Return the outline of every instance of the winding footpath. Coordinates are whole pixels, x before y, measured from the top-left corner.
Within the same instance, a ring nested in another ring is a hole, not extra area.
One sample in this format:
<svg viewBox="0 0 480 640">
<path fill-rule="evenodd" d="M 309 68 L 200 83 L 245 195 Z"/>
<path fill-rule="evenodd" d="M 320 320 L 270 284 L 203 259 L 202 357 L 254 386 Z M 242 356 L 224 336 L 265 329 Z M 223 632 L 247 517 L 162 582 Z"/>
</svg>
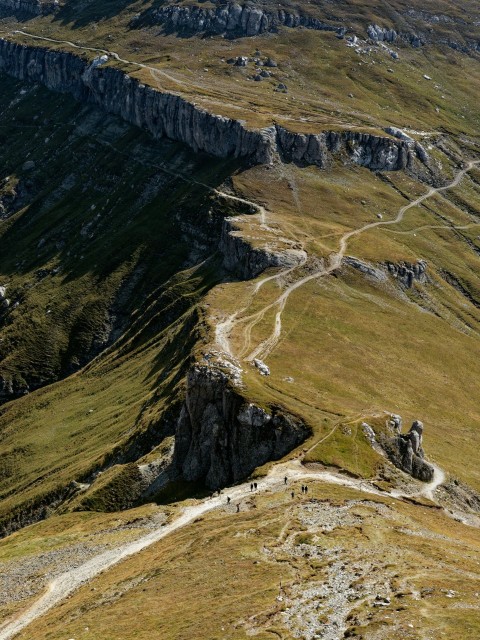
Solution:
<svg viewBox="0 0 480 640">
<path fill-rule="evenodd" d="M 43 595 L 28 609 L 13 620 L 5 622 L 0 628 L 0 640 L 10 640 L 30 624 L 45 614 L 76 590 L 121 561 L 145 549 L 185 526 L 193 523 L 195 519 L 212 510 L 225 508 L 227 493 L 234 504 L 251 495 L 249 482 L 225 490 L 223 495 L 201 501 L 185 508 L 181 514 L 171 522 L 131 542 L 103 553 L 59 576 L 52 581 Z M 340 239 L 339 250 L 330 256 L 327 264 L 314 272 L 299 279 L 287 287 L 277 299 L 253 315 L 245 317 L 240 317 L 250 306 L 255 296 L 265 283 L 287 275 L 299 267 L 295 266 L 274 275 L 265 277 L 254 284 L 250 301 L 245 308 L 238 310 L 217 326 L 216 339 L 221 348 L 231 355 L 229 335 L 239 323 L 247 323 L 245 330 L 245 347 L 249 346 L 252 327 L 271 309 L 277 308 L 272 334 L 246 355 L 246 361 L 267 356 L 277 344 L 282 330 L 282 315 L 290 294 L 312 280 L 330 274 L 340 267 L 350 239 L 376 227 L 399 224 L 408 210 L 437 194 L 457 186 L 465 174 L 480 162 L 472 161 L 460 171 L 452 182 L 443 187 L 431 188 L 423 195 L 401 208 L 393 220 L 372 222 L 358 229 L 345 233 Z M 283 490 L 285 475 L 291 480 L 311 480 L 348 487 L 369 494 L 400 499 L 407 495 L 396 491 L 386 492 L 376 488 L 367 481 L 350 478 L 324 470 L 311 470 L 302 466 L 298 459 L 274 465 L 266 477 L 258 482 L 258 491 Z M 11 32 L 43 41 L 66 45 L 79 49 L 107 55 L 122 63 L 133 64 L 181 84 L 187 84 L 154 67 L 142 63 L 125 60 L 115 53 L 103 49 L 81 46 L 69 41 L 57 40 L 34 35 L 20 30 Z M 444 482 L 445 476 L 442 470 L 435 466 L 434 478 L 417 493 L 408 495 L 422 495 L 434 501 L 435 490 Z M 224 198 L 244 204 L 258 212 L 262 224 L 266 224 L 266 212 L 263 207 L 247 200 L 222 192 L 207 185 L 202 185 Z M 159 166 L 161 170 L 171 173 L 163 167 Z"/>
<path fill-rule="evenodd" d="M 0 640 L 9 640 L 30 624 L 45 614 L 75 591 L 103 572 L 127 558 L 139 552 L 189 524 L 202 515 L 216 509 L 225 508 L 227 495 L 234 504 L 251 495 L 250 481 L 237 486 L 229 488 L 216 497 L 206 499 L 186 508 L 176 519 L 158 529 L 120 547 L 104 552 L 81 565 L 62 574 L 50 582 L 44 594 L 28 609 L 15 619 L 0 626 Z M 405 495 L 398 492 L 387 493 L 378 489 L 367 481 L 350 478 L 328 471 L 306 469 L 298 459 L 274 465 L 266 477 L 258 481 L 258 491 L 279 490 L 285 489 L 284 478 L 287 477 L 289 481 L 312 480 L 343 486 L 372 495 L 385 496 L 389 495 L 393 498 L 401 498 Z M 442 471 L 435 481 L 443 482 L 444 477 Z M 429 490 L 433 492 L 433 483 Z"/>
<path fill-rule="evenodd" d="M 246 317 L 239 317 L 240 312 L 236 312 L 223 321 L 222 325 L 232 331 L 239 323 L 247 323 L 243 331 L 244 335 L 244 345 L 249 345 L 252 327 L 261 320 L 267 311 L 277 307 L 274 322 L 274 327 L 270 336 L 264 340 L 244 358 L 248 362 L 256 358 L 263 359 L 267 357 L 278 343 L 282 328 L 282 315 L 289 297 L 294 291 L 311 281 L 330 274 L 340 267 L 348 246 L 350 239 L 377 227 L 386 227 L 400 223 L 403 219 L 406 212 L 422 203 L 433 196 L 458 186 L 463 177 L 474 167 L 480 164 L 480 159 L 468 163 L 455 177 L 450 183 L 441 187 L 432 187 L 424 194 L 400 208 L 394 219 L 369 223 L 360 228 L 347 232 L 340 238 L 339 251 L 330 255 L 327 267 L 323 266 L 316 271 L 294 282 L 275 300 L 254 314 Z M 229 345 L 228 336 L 222 335 L 222 345 L 225 351 Z M 245 356 L 242 351 L 239 356 Z"/>
<path fill-rule="evenodd" d="M 48 586 L 44 594 L 28 609 L 13 620 L 5 622 L 0 628 L 0 640 L 10 640 L 30 624 L 45 614 L 79 588 L 90 582 L 93 578 L 129 557 L 143 550 L 185 526 L 193 523 L 195 519 L 215 509 L 226 508 L 228 495 L 233 505 L 243 499 L 251 496 L 250 481 L 237 486 L 226 489 L 218 496 L 206 499 L 186 508 L 176 519 L 158 529 L 122 546 L 105 552 L 55 578 Z M 404 497 L 425 496 L 434 501 L 434 491 L 445 479 L 445 475 L 441 469 L 435 466 L 435 476 L 431 483 L 425 485 L 417 492 L 405 493 L 395 490 L 389 492 L 378 489 L 367 480 L 351 478 L 330 471 L 304 467 L 298 458 L 273 465 L 266 477 L 259 480 L 257 492 L 278 491 L 285 490 L 284 478 L 288 477 L 288 482 L 310 480 L 347 487 L 366 494 L 399 499 Z"/>
</svg>

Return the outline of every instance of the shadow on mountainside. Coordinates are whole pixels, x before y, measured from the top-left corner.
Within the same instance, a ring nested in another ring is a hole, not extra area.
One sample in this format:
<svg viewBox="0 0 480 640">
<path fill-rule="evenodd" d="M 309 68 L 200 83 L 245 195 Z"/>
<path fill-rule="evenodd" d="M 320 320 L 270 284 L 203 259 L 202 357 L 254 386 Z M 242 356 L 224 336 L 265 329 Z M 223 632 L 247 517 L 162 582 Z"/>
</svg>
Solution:
<svg viewBox="0 0 480 640">
<path fill-rule="evenodd" d="M 9 80 L 2 83 L 3 123 L 15 124 L 4 136 L 8 142 L 0 151 L 0 159 L 4 170 L 0 178 L 0 234 L 5 250 L 0 257 L 0 283 L 9 302 L 0 319 L 2 338 L 0 346 L 0 374 L 4 380 L 4 400 L 72 373 L 122 336 L 130 328 L 127 338 L 119 344 L 122 353 L 137 348 L 183 316 L 219 278 L 216 268 L 208 272 L 197 269 L 217 251 L 224 215 L 228 214 L 228 205 L 216 197 L 205 184 L 215 189 L 240 165 L 194 154 L 182 145 L 165 140 L 155 142 L 136 129 L 94 108 L 79 105 L 69 98 Z M 31 110 L 31 99 L 36 105 L 35 115 Z"/>
</svg>

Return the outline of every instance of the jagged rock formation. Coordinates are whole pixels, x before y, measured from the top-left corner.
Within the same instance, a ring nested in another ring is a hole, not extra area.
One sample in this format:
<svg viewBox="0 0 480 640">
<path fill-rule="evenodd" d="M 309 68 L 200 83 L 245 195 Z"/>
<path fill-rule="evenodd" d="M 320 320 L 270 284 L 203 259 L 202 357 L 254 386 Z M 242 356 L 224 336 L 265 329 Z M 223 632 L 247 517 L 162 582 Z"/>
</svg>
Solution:
<svg viewBox="0 0 480 640">
<path fill-rule="evenodd" d="M 305 440 L 310 431 L 300 420 L 275 409 L 270 413 L 248 402 L 230 387 L 228 376 L 216 368 L 196 364 L 190 371 L 187 380 L 187 393 L 177 426 L 175 442 L 174 464 L 187 481 L 203 481 L 209 488 L 217 489 L 245 478 L 257 467 L 270 460 L 277 460 Z"/>
<path fill-rule="evenodd" d="M 385 129 L 386 133 L 387 133 L 395 137 L 408 143 L 410 147 L 413 147 L 417 156 L 422 162 L 427 163 L 428 161 L 428 154 L 424 147 L 419 143 L 410 137 L 410 136 L 400 129 L 396 127 L 390 126 Z"/>
<path fill-rule="evenodd" d="M 419 260 L 415 263 L 403 262 L 397 263 L 387 262 L 387 268 L 390 274 L 406 288 L 411 288 L 415 281 L 423 284 L 427 282 L 427 262 L 424 260 Z"/>
<path fill-rule="evenodd" d="M 376 42 L 387 42 L 392 43 L 399 39 L 414 47 L 420 47 L 425 44 L 425 39 L 414 33 L 399 33 L 393 28 L 390 29 L 382 27 L 376 24 L 368 25 L 367 33 L 370 38 Z"/>
<path fill-rule="evenodd" d="M 414 421 L 408 433 L 404 434 L 400 433 L 401 427 L 401 417 L 392 415 L 392 419 L 389 423 L 389 430 L 386 435 L 380 436 L 379 441 L 382 447 L 391 461 L 398 467 L 415 478 L 425 482 L 429 482 L 433 479 L 434 471 L 433 467 L 424 460 L 423 439 L 423 423 L 417 420 Z"/>
<path fill-rule="evenodd" d="M 392 43 L 400 41 L 417 48 L 431 43 L 445 45 L 463 53 L 480 52 L 480 39 L 473 40 L 467 37 L 462 38 L 463 42 L 459 42 L 451 37 L 443 37 L 435 33 L 431 27 L 421 32 L 398 32 L 392 28 L 382 27 L 376 24 L 372 24 L 367 27 L 367 33 L 370 39 L 376 42 L 385 42 Z M 411 17 L 419 19 L 430 24 L 437 24 L 442 21 L 448 23 L 455 21 L 447 16 L 431 16 L 424 12 L 416 12 L 412 9 L 406 13 Z"/>
<path fill-rule="evenodd" d="M 400 170 L 412 165 L 417 154 L 415 147 L 408 141 L 353 131 L 330 131 L 317 134 L 302 134 L 290 132 L 281 127 L 277 127 L 278 145 L 281 155 L 284 160 L 301 164 L 314 164 L 323 168 L 329 163 L 331 155 L 343 153 L 354 163 L 375 170 Z"/>
<path fill-rule="evenodd" d="M 306 261 L 307 255 L 302 249 L 280 246 L 276 242 L 274 247 L 267 244 L 259 247 L 252 246 L 235 225 L 235 218 L 227 218 L 224 222 L 222 234 L 219 248 L 224 257 L 223 263 L 225 268 L 241 279 L 252 279 L 268 268 L 275 267 L 289 268 L 301 264 Z"/>
<path fill-rule="evenodd" d="M 59 9 L 59 0 L 0 0 L 0 15 L 9 16 L 17 16 L 20 18 L 30 18 L 42 15 L 48 15 L 53 13 Z"/>
<path fill-rule="evenodd" d="M 285 161 L 324 167 L 332 153 L 343 153 L 353 162 L 373 170 L 398 170 L 413 166 L 416 158 L 422 160 L 415 146 L 404 140 L 353 131 L 325 132 L 318 134 L 292 133 L 279 126 L 258 130 L 248 130 L 241 121 L 212 114 L 179 96 L 159 91 L 142 83 L 119 70 L 105 65 L 106 59 L 102 57 L 89 64 L 84 58 L 65 52 L 17 44 L 5 39 L 0 39 L 0 70 L 19 79 L 42 83 L 49 89 L 73 95 L 78 100 L 90 102 L 147 131 L 156 138 L 165 137 L 185 143 L 195 151 L 202 151 L 217 157 L 244 157 L 256 163 L 270 163 L 277 152 Z"/>
<path fill-rule="evenodd" d="M 345 256 L 342 261 L 342 263 L 352 267 L 362 273 L 366 276 L 371 278 L 377 281 L 385 281 L 387 277 L 383 269 L 379 269 L 368 263 L 357 258 L 353 256 Z"/>
<path fill-rule="evenodd" d="M 214 8 L 205 8 L 194 5 L 184 6 L 169 5 L 148 10 L 133 21 L 133 27 L 137 24 L 155 24 L 162 25 L 166 32 L 175 32 L 189 34 L 197 33 L 224 34 L 231 37 L 254 36 L 268 32 L 275 32 L 282 26 L 294 28 L 299 27 L 310 29 L 336 32 L 342 35 L 346 32 L 346 28 L 342 25 L 327 23 L 313 17 L 289 10 L 280 9 L 272 10 L 263 9 L 252 4 L 239 4 L 234 2 L 226 5 L 221 5 Z"/>
<path fill-rule="evenodd" d="M 7 297 L 6 287 L 4 286 L 0 286 L 0 316 L 7 310 L 9 309 L 10 305 L 10 301 Z"/>
<path fill-rule="evenodd" d="M 18 383 L 7 378 L 3 376 L 0 376 L 0 403 L 6 401 L 10 400 L 14 397 L 17 397 L 26 393 L 29 391 L 28 385 L 22 386 Z"/>
</svg>

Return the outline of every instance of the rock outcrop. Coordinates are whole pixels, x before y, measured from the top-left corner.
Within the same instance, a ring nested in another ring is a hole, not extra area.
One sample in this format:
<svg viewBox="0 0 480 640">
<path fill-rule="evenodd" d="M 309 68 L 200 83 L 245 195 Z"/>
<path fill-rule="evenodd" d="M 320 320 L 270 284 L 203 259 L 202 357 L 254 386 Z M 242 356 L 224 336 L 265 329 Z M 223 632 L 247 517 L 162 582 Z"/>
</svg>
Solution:
<svg viewBox="0 0 480 640">
<path fill-rule="evenodd" d="M 418 158 L 424 163 L 428 163 L 428 154 L 425 148 L 418 142 L 413 139 L 407 134 L 402 130 L 396 127 L 391 126 L 386 128 L 385 127 L 385 132 L 395 137 L 408 143 L 411 148 L 413 148 Z"/>
<path fill-rule="evenodd" d="M 241 279 L 252 279 L 268 268 L 275 267 L 287 268 L 299 265 L 306 261 L 307 255 L 305 251 L 286 245 L 282 245 L 278 242 L 270 243 L 266 241 L 259 246 L 253 246 L 235 224 L 236 218 L 225 218 L 219 249 L 224 256 L 223 263 L 224 267 Z"/>
<path fill-rule="evenodd" d="M 0 14 L 9 15 L 16 15 L 37 16 L 42 14 L 43 10 L 43 6 L 41 0 L 0 0 Z"/>
<path fill-rule="evenodd" d="M 434 473 L 434 468 L 424 460 L 423 439 L 423 423 L 417 420 L 414 421 L 409 431 L 405 434 L 400 433 L 401 425 L 401 419 L 397 416 L 393 416 L 389 424 L 389 433 L 379 438 L 379 442 L 390 460 L 399 468 L 413 477 L 425 482 L 429 482 L 433 479 Z"/>
<path fill-rule="evenodd" d="M 268 411 L 249 403 L 230 386 L 228 376 L 216 368 L 202 365 L 194 365 L 188 374 L 186 398 L 178 422 L 175 437 L 174 465 L 186 480 L 204 482 L 209 488 L 216 489 L 244 479 L 257 467 L 270 460 L 278 459 L 303 442 L 309 434 L 309 429 L 300 420 L 277 409 Z"/>
<path fill-rule="evenodd" d="M 389 29 L 376 24 L 368 25 L 367 33 L 371 40 L 378 42 L 385 42 L 392 43 L 398 40 L 400 40 L 414 47 L 420 47 L 424 45 L 425 41 L 421 36 L 414 33 L 402 32 L 404 33 L 399 33 L 393 28 Z"/>
<path fill-rule="evenodd" d="M 330 162 L 332 154 L 343 154 L 353 163 L 375 170 L 387 171 L 404 169 L 411 166 L 417 156 L 415 145 L 405 140 L 354 131 L 328 131 L 317 134 L 308 134 L 292 133 L 281 127 L 277 127 L 277 143 L 282 159 L 299 164 L 314 164 L 320 167 L 324 167 Z"/>
<path fill-rule="evenodd" d="M 411 288 L 416 281 L 422 284 L 427 283 L 427 262 L 424 260 L 419 260 L 415 263 L 403 262 L 397 263 L 387 262 L 386 265 L 389 273 L 406 288 Z"/>
<path fill-rule="evenodd" d="M 7 311 L 10 307 L 10 301 L 7 297 L 7 293 L 6 288 L 5 286 L 0 286 L 0 316 Z"/>
<path fill-rule="evenodd" d="M 168 5 L 148 10 L 133 20 L 132 26 L 148 24 L 153 25 L 161 25 L 166 32 L 188 34 L 203 33 L 225 35 L 232 37 L 250 37 L 269 32 L 275 32 L 281 27 L 302 28 L 325 31 L 332 31 L 342 35 L 347 31 L 343 25 L 324 22 L 314 17 L 295 11 L 281 9 L 271 10 L 265 9 L 250 3 L 241 5 L 234 2 L 226 5 L 222 4 L 213 8 L 205 8 L 195 5 L 180 6 L 174 5 Z"/>
<path fill-rule="evenodd" d="M 407 15 L 427 23 L 421 31 L 408 31 L 398 32 L 393 28 L 382 27 L 376 24 L 372 24 L 367 27 L 367 33 L 370 39 L 375 42 L 388 42 L 386 43 L 402 42 L 413 47 L 418 48 L 427 44 L 444 45 L 463 53 L 480 52 L 480 39 L 471 39 L 467 34 L 453 33 L 447 37 L 435 31 L 429 24 L 438 25 L 440 22 L 449 23 L 457 22 L 447 16 L 442 16 L 443 20 L 438 16 L 429 16 L 424 12 L 417 12 L 410 10 Z M 459 22 L 463 28 L 469 24 L 466 22 Z M 454 35 L 459 36 L 456 40 Z"/>
<path fill-rule="evenodd" d="M 159 91 L 143 84 L 122 71 L 107 65 L 108 56 L 99 57 L 92 62 L 74 54 L 41 47 L 25 46 L 0 37 L 0 70 L 19 79 L 41 83 L 52 90 L 70 94 L 78 100 L 90 102 L 136 126 L 146 130 L 155 138 L 166 137 L 186 144 L 196 152 L 201 151 L 220 158 L 241 157 L 255 163 L 270 163 L 277 153 L 286 161 L 304 165 L 311 164 L 323 167 L 328 163 L 332 154 L 343 154 L 350 161 L 373 170 L 386 171 L 411 168 L 417 159 L 424 163 L 415 145 L 406 140 L 355 131 L 328 131 L 317 134 L 292 133 L 279 126 L 256 130 L 248 129 L 241 121 L 213 114 L 174 94 Z"/>
<path fill-rule="evenodd" d="M 385 281 L 387 277 L 384 270 L 377 268 L 371 264 L 357 258 L 353 256 L 345 256 L 342 261 L 342 263 L 354 268 L 373 280 L 381 282 Z"/>
<path fill-rule="evenodd" d="M 25 395 L 29 390 L 28 386 L 25 382 L 24 387 L 18 382 L 0 375 L 0 403 L 11 400 L 22 395 Z"/>
</svg>

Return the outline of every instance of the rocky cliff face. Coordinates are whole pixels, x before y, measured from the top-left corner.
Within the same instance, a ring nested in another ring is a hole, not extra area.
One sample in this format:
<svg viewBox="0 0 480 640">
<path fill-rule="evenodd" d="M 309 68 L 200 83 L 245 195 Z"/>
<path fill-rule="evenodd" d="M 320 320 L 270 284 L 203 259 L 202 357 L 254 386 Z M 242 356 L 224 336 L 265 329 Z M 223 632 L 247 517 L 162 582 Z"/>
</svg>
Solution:
<svg viewBox="0 0 480 640">
<path fill-rule="evenodd" d="M 174 464 L 187 481 L 203 481 L 209 488 L 217 489 L 245 478 L 257 467 L 270 460 L 278 459 L 303 442 L 309 433 L 308 428 L 298 419 L 277 410 L 270 413 L 245 401 L 229 384 L 229 379 L 224 373 L 213 367 L 196 365 L 190 370 L 187 380 L 187 394 L 180 416 L 175 437 Z"/>
<path fill-rule="evenodd" d="M 415 281 L 424 284 L 427 280 L 427 262 L 423 260 L 419 260 L 415 263 L 404 262 L 398 263 L 387 262 L 387 268 L 389 273 L 405 287 L 410 289 Z"/>
<path fill-rule="evenodd" d="M 411 166 L 416 158 L 420 159 L 414 144 L 404 140 L 353 131 L 329 131 L 318 134 L 302 134 L 289 132 L 281 127 L 277 127 L 278 149 L 283 159 L 288 162 L 294 162 L 298 164 L 314 164 L 320 167 L 327 166 L 333 154 L 344 154 L 354 163 L 368 168 L 372 170 L 400 170 Z"/>
<path fill-rule="evenodd" d="M 445 45 L 463 53 L 480 52 L 480 39 L 473 39 L 453 33 L 449 38 L 436 33 L 432 28 L 425 25 L 427 28 L 418 32 L 398 32 L 393 28 L 382 27 L 376 24 L 370 24 L 367 29 L 367 33 L 370 39 L 376 42 L 385 42 L 392 43 L 401 41 L 416 48 L 429 44 Z M 426 14 L 417 11 L 414 16 L 432 24 L 437 24 L 442 21 L 439 16 L 437 20 L 426 19 Z M 449 21 L 447 16 L 443 16 L 447 23 Z"/>
<path fill-rule="evenodd" d="M 324 22 L 316 18 L 294 11 L 281 9 L 275 10 L 267 10 L 251 4 L 230 3 L 212 8 L 203 8 L 195 5 L 185 6 L 169 5 L 149 10 L 137 18 L 133 24 L 155 24 L 162 25 L 167 32 L 224 34 L 233 37 L 254 36 L 268 32 L 275 32 L 280 27 L 301 27 L 317 30 L 333 31 L 342 35 L 347 31 L 344 26 L 337 24 Z"/>
<path fill-rule="evenodd" d="M 40 82 L 50 89 L 71 94 L 77 99 L 94 103 L 108 112 L 119 116 L 128 122 L 146 130 L 156 138 L 164 136 L 186 144 L 196 151 L 202 151 L 217 157 L 248 157 L 259 163 L 270 162 L 271 141 L 267 132 L 247 129 L 241 122 L 225 117 L 214 115 L 175 95 L 161 92 L 146 86 L 119 70 L 103 66 L 96 61 L 91 65 L 83 59 L 73 54 L 36 47 L 28 47 L 0 38 L 0 70 L 22 80 Z"/>
<path fill-rule="evenodd" d="M 413 142 L 395 137 L 374 135 L 355 131 L 324 132 L 317 134 L 292 133 L 280 126 L 257 130 L 248 130 L 241 121 L 209 113 L 177 95 L 158 91 L 141 83 L 120 70 L 107 66 L 108 57 L 97 58 L 91 65 L 84 59 L 73 54 L 44 48 L 25 46 L 0 38 L 0 70 L 19 79 L 42 83 L 51 90 L 72 94 L 76 99 L 90 102 L 149 132 L 155 138 L 166 137 L 186 144 L 195 151 L 202 151 L 217 157 L 244 157 L 255 163 L 270 163 L 277 153 L 287 162 L 325 166 L 332 154 L 345 154 L 350 161 L 373 170 L 398 170 L 410 167 L 417 158 L 425 164 L 428 160 Z"/>
<path fill-rule="evenodd" d="M 420 47 L 425 44 L 425 39 L 414 33 L 399 33 L 393 28 L 390 29 L 382 27 L 376 24 L 368 25 L 367 33 L 370 38 L 376 42 L 387 42 L 392 43 L 398 40 L 400 40 L 414 47 Z"/>
<path fill-rule="evenodd" d="M 266 241 L 262 246 L 256 247 L 252 246 L 237 227 L 235 223 L 236 218 L 226 218 L 224 222 L 220 244 L 219 248 L 224 257 L 223 263 L 225 268 L 241 279 L 249 279 L 254 278 L 266 269 L 272 267 L 287 268 L 302 264 L 307 258 L 306 252 L 301 249 L 293 247 L 291 243 L 281 243 L 277 241 L 273 244 Z"/>
</svg>

